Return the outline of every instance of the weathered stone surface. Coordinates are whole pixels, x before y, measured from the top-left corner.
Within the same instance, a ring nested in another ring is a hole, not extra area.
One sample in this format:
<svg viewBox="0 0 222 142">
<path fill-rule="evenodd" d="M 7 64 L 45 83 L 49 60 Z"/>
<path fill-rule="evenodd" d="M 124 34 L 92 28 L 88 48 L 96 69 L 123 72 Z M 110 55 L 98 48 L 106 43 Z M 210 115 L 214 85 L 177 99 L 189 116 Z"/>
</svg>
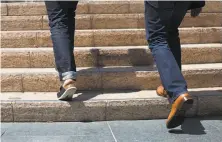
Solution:
<svg viewBox="0 0 222 142">
<path fill-rule="evenodd" d="M 132 0 L 134 1 L 97 1 L 79 2 L 78 6 L 77 7 L 77 13 L 80 14 L 111 14 L 132 13 L 144 13 L 144 1 L 138 1 Z M 13 16 L 17 15 L 21 16 L 40 15 L 46 15 L 46 11 L 45 4 L 42 2 L 37 2 L 33 3 L 9 3 L 7 4 L 8 8 L 8 15 L 13 15 Z M 208 1 L 207 0 L 206 5 L 203 9 L 204 14 L 205 13 L 218 13 L 222 12 L 221 8 L 222 6 L 222 2 L 218 1 Z M 1 14 L 6 16 L 7 12 L 5 6 L 1 7 L 3 9 Z"/>
<path fill-rule="evenodd" d="M 77 14 L 88 14 L 89 12 L 89 6 L 87 2 L 86 0 L 86 2 L 82 1 L 78 3 L 76 11 Z"/>
<path fill-rule="evenodd" d="M 13 122 L 14 120 L 13 116 L 13 112 L 12 103 L 14 103 L 9 101 L 5 102 L 2 102 L 2 100 L 0 105 L 1 107 L 1 122 Z"/>
<path fill-rule="evenodd" d="M 19 68 L 23 67 L 21 68 L 26 68 L 30 67 L 30 63 L 29 52 L 23 50 L 17 49 L 12 49 L 14 50 L 9 49 L 5 49 L 1 51 L 1 67 L 4 68 Z"/>
<path fill-rule="evenodd" d="M 86 30 L 82 31 L 76 31 L 75 34 L 75 46 L 81 47 L 90 46 L 92 46 L 90 47 L 94 46 L 94 38 L 93 31 L 89 30 Z"/>
<path fill-rule="evenodd" d="M 88 50 L 73 50 L 75 51 L 74 54 L 75 59 L 76 63 L 76 66 L 79 67 L 93 67 L 98 66 L 98 64 L 99 56 L 98 58 L 99 50 L 95 48 L 92 48 Z"/>
<path fill-rule="evenodd" d="M 54 54 L 52 49 L 42 48 L 36 48 L 38 49 L 30 50 L 30 67 L 33 68 L 50 68 L 55 67 Z"/>
<path fill-rule="evenodd" d="M 202 30 L 201 33 L 201 43 L 222 43 L 222 30 L 221 26 L 220 28 L 208 27 L 210 28 L 204 28 L 200 30 Z"/>
<path fill-rule="evenodd" d="M 130 47 L 127 49 L 121 48 L 123 49 L 116 49 L 113 47 L 114 49 L 110 48 L 110 49 L 103 48 L 105 49 L 100 49 L 99 54 L 99 62 L 100 66 L 134 66 L 149 65 L 153 64 L 153 59 L 151 53 L 147 50 L 143 48 L 130 48 Z"/>
<path fill-rule="evenodd" d="M 199 101 L 198 110 L 198 115 L 201 116 L 205 116 L 209 115 L 207 116 L 218 115 L 222 115 L 222 104 L 221 106 L 222 98 L 222 90 L 218 90 L 218 95 L 212 95 L 206 96 L 208 95 L 198 96 L 198 103 Z"/>
<path fill-rule="evenodd" d="M 46 11 L 45 4 L 41 2 L 35 2 L 33 3 L 13 3 L 7 4 L 8 6 L 8 15 L 9 15 L 16 16 L 14 15 L 20 16 L 24 16 L 39 15 L 46 15 Z"/>
<path fill-rule="evenodd" d="M 76 18 L 76 24 L 75 25 L 76 29 L 91 29 L 92 28 L 92 24 L 91 20 L 92 22 L 91 15 L 77 15 Z"/>
<path fill-rule="evenodd" d="M 155 90 L 160 83 L 159 76 L 158 72 L 152 67 L 145 66 L 143 67 L 129 67 L 116 67 L 94 68 L 81 68 L 78 70 L 77 83 L 77 88 L 80 90 L 98 90 L 102 89 L 131 90 L 142 90 L 151 89 Z M 9 73 L 1 80 L 6 82 L 3 88 L 7 91 L 21 91 L 13 89 L 18 86 L 18 81 L 14 76 L 22 74 L 23 80 L 23 85 L 19 85 L 23 87 L 26 92 L 54 92 L 58 91 L 59 85 L 59 81 L 56 72 L 52 69 L 14 69 Z M 183 66 L 183 73 L 187 81 L 189 88 L 199 88 L 214 87 L 218 87 L 222 86 L 222 73 L 221 64 L 205 64 L 201 65 L 187 65 Z M 12 83 L 9 82 L 11 78 Z M 11 69 L 7 70 L 10 71 Z"/>
<path fill-rule="evenodd" d="M 183 48 L 182 49 L 182 63 L 185 64 L 195 64 L 212 63 L 218 63 L 222 62 L 222 47 L 214 45 L 209 44 L 208 46 L 207 43 L 204 49 L 204 47 L 200 48 L 202 47 Z M 193 54 L 190 54 L 191 53 Z"/>
<path fill-rule="evenodd" d="M 1 19 L 1 30 L 4 31 L 12 31 L 29 30 L 38 30 L 42 29 L 42 16 L 2 16 Z"/>
<path fill-rule="evenodd" d="M 36 32 L 37 44 L 38 47 L 52 47 L 53 46 L 52 41 L 50 36 L 51 36 L 50 32 L 48 31 L 39 31 L 41 32 Z"/>
<path fill-rule="evenodd" d="M 102 83 L 101 75 L 99 71 L 99 69 L 95 68 L 83 68 L 78 71 L 77 82 L 77 88 L 80 88 L 77 90 L 99 90 L 101 89 L 103 84 Z"/>
<path fill-rule="evenodd" d="M 180 32 L 180 39 L 181 43 L 186 44 L 202 43 L 201 42 L 201 32 L 202 32 L 201 28 L 192 28 L 194 29 L 190 28 L 189 29 L 187 28 L 183 28 L 185 29 L 180 29 L 179 34 Z"/>
<path fill-rule="evenodd" d="M 100 15 L 102 14 L 97 14 L 92 17 L 92 28 L 95 29 L 117 29 L 132 28 L 136 28 L 138 27 L 137 24 L 138 15 L 136 14 L 120 14 L 116 15 L 110 14 L 106 14 Z"/>
<path fill-rule="evenodd" d="M 98 102 L 89 101 L 87 102 L 71 102 L 51 101 L 29 101 L 25 102 L 15 101 L 17 102 L 13 105 L 14 109 L 14 116 L 15 122 L 39 122 L 60 121 L 90 121 L 101 120 L 99 121 L 105 120 L 105 102 L 102 101 Z"/>
<path fill-rule="evenodd" d="M 27 92 L 55 92 L 59 91 L 59 87 L 60 85 L 58 77 L 56 73 L 54 72 L 48 72 L 50 73 L 44 72 L 40 73 L 36 72 L 30 72 L 23 75 L 23 83 L 24 91 Z"/>
<path fill-rule="evenodd" d="M 111 89 L 128 90 L 128 89 L 132 90 L 149 89 L 153 89 L 160 84 L 159 76 L 157 72 L 153 72 L 153 69 L 148 67 L 111 67 L 107 68 L 101 69 L 103 82 L 103 89 Z"/>
<path fill-rule="evenodd" d="M 119 30 L 102 30 L 94 31 L 94 38 L 95 46 L 118 46 L 139 45 L 144 45 L 146 44 L 145 35 L 145 31 L 143 30 L 128 30 L 122 29 L 124 30 L 117 29 Z"/>
<path fill-rule="evenodd" d="M 5 3 L 1 3 L 1 16 L 4 16 L 8 14 L 7 9 L 7 5 Z"/>
<path fill-rule="evenodd" d="M 129 12 L 132 13 L 144 13 L 144 1 L 136 1 L 132 0 L 134 1 L 130 1 L 129 6 Z"/>
<path fill-rule="evenodd" d="M 144 29 L 145 27 L 144 14 L 137 14 L 85 14 L 76 15 L 76 29 L 113 29 L 140 28 Z M 46 15 L 42 16 L 2 16 L 2 25 L 1 27 L 3 31 L 8 30 L 6 31 L 25 30 L 35 30 L 39 29 L 48 30 L 49 28 L 48 21 L 48 17 L 49 16 Z M 201 13 L 198 17 L 194 18 L 191 17 L 189 13 L 188 13 L 185 17 L 180 27 L 217 27 L 222 26 L 222 14 L 220 13 Z"/>
<path fill-rule="evenodd" d="M 222 26 L 222 14 L 220 13 L 201 13 L 198 17 L 194 18 L 191 17 L 189 13 L 185 15 L 185 17 L 182 23 L 181 22 L 181 27 L 215 27 L 213 26 L 217 27 Z"/>
<path fill-rule="evenodd" d="M 111 14 L 128 13 L 129 11 L 129 5 L 127 1 L 89 1 L 89 13 L 94 14 L 99 14 L 97 13 L 104 14 Z"/>
<path fill-rule="evenodd" d="M 145 46 L 136 46 L 138 47 L 130 46 L 125 46 L 121 47 L 103 47 L 75 48 L 74 51 L 75 51 L 74 55 L 77 67 L 113 66 L 145 66 L 153 64 L 153 58 L 149 49 Z M 12 49 L 4 48 L 2 50 L 2 54 L 1 58 L 2 62 L 2 67 L 7 68 L 15 67 L 20 68 L 28 67 L 39 68 L 43 67 L 46 68 L 55 68 L 53 48 L 38 48 L 32 49 L 28 48 L 16 49 Z M 214 63 L 218 63 L 222 62 L 222 44 L 191 44 L 187 45 L 182 45 L 182 64 L 193 64 Z"/>
<path fill-rule="evenodd" d="M 57 73 L 54 70 L 50 69 L 43 69 L 45 70 L 38 69 L 34 69 L 32 72 L 31 70 L 23 75 L 23 83 L 24 91 L 27 92 L 57 92 L 59 88 L 60 84 Z M 76 85 L 79 91 L 80 90 L 96 90 L 101 89 L 101 76 L 97 68 L 81 68 L 77 73 L 77 80 Z"/>
<path fill-rule="evenodd" d="M 23 91 L 22 80 L 22 75 L 18 73 L 12 74 L 4 72 L 2 72 L 1 75 L 1 92 L 18 92 Z"/>
<path fill-rule="evenodd" d="M 222 69 L 214 70 L 213 68 L 212 70 L 208 69 L 200 70 L 202 69 L 198 70 L 183 71 L 183 76 L 184 74 L 186 81 L 187 79 L 188 87 L 191 88 L 199 88 L 214 87 L 218 87 L 222 86 L 222 79 L 221 81 L 222 75 Z"/>
<path fill-rule="evenodd" d="M 220 13 L 201 13 L 198 17 L 194 18 L 193 19 L 190 15 L 190 13 L 187 13 L 185 17 L 184 18 L 184 19 L 181 24 L 180 27 L 218 27 L 222 26 L 222 14 Z M 137 14 L 139 15 L 138 26 L 140 28 L 145 28 L 145 23 L 144 14 Z"/>
<path fill-rule="evenodd" d="M 149 100 L 132 100 L 112 101 L 108 101 L 107 108 L 107 114 L 106 116 L 107 120 L 114 120 L 139 119 L 150 119 L 167 118 L 167 116 L 169 112 L 170 107 L 169 106 L 167 100 L 163 99 L 157 99 L 151 100 L 147 99 Z"/>
<path fill-rule="evenodd" d="M 206 1 L 206 4 L 204 8 L 203 7 L 203 12 L 209 13 L 207 12 L 211 13 L 212 12 L 221 13 L 222 11 L 221 6 L 222 8 L 222 2 L 220 1 Z"/>
<path fill-rule="evenodd" d="M 110 68 L 105 68 L 100 71 L 102 71 L 103 87 L 105 89 L 118 89 L 122 90 L 131 89 L 156 89 L 156 85 L 157 87 L 160 82 L 159 78 L 159 74 L 151 68 L 145 67 L 133 67 L 135 68 L 129 67 L 108 67 Z M 186 68 L 183 72 L 184 75 L 188 83 L 188 87 L 191 88 L 195 88 L 214 87 L 218 87 L 222 85 L 222 80 L 221 82 L 222 74 L 222 70 L 220 69 L 202 69 L 196 68 L 198 69 L 187 70 Z"/>
<path fill-rule="evenodd" d="M 133 90 L 119 91 L 78 91 L 72 101 L 67 102 L 63 101 L 58 101 L 56 97 L 56 92 L 50 92 L 27 93 L 29 92 L 21 93 L 3 93 L 1 99 L 2 117 L 1 121 L 10 122 L 14 121 L 17 122 L 39 122 L 62 121 L 90 121 L 113 120 L 127 120 L 150 119 L 154 119 L 167 118 L 171 107 L 168 102 L 166 98 L 158 97 L 156 94 L 155 90 L 145 90 L 139 91 Z M 192 108 L 186 114 L 189 118 L 197 115 L 201 116 L 205 116 L 220 115 L 222 107 L 221 106 L 221 87 L 217 87 L 215 88 L 205 88 L 189 89 L 190 94 L 192 95 L 194 100 L 194 104 Z"/>
<path fill-rule="evenodd" d="M 40 50 L 31 51 L 30 56 L 30 61 L 31 67 L 36 68 L 50 68 L 55 67 L 54 54 L 52 50 L 44 49 L 38 49 Z M 97 54 L 98 54 L 96 49 L 92 49 L 87 51 L 85 50 L 75 50 L 75 53 L 74 53 L 76 65 L 78 67 L 90 67 L 97 66 L 97 62 L 98 58 Z"/>
<path fill-rule="evenodd" d="M 148 45 L 145 36 L 145 30 L 141 29 L 102 29 L 100 30 L 77 30 L 75 34 L 75 46 L 80 47 L 91 46 L 89 47 L 96 46 L 131 46 Z M 15 31 L 5 31 L 1 33 L 2 37 L 2 47 L 14 48 L 25 47 L 52 47 L 52 42 L 50 36 L 50 31 L 25 31 L 21 32 Z M 220 43 L 222 38 L 221 32 L 222 28 L 218 27 L 211 28 L 181 28 L 180 31 L 181 44 L 190 44 L 211 43 Z M 13 40 L 15 42 L 10 42 Z"/>
<path fill-rule="evenodd" d="M 49 30 L 49 23 L 48 16 L 46 15 L 43 16 L 43 20 L 42 23 L 43 21 L 42 25 L 42 29 L 45 30 Z"/>
<path fill-rule="evenodd" d="M 34 32 L 23 32 L 17 31 L 3 32 L 2 30 L 1 35 L 1 47 L 6 48 L 17 48 L 32 47 L 36 47 L 36 42 L 37 44 L 36 37 L 36 33 Z"/>
<path fill-rule="evenodd" d="M 85 30 L 83 31 L 76 31 L 75 34 L 75 46 L 81 47 L 88 46 L 93 46 L 93 31 Z M 50 32 L 48 31 L 40 31 L 42 32 L 37 32 L 37 36 L 38 46 L 41 47 L 52 47 L 52 41 L 50 36 Z"/>
</svg>

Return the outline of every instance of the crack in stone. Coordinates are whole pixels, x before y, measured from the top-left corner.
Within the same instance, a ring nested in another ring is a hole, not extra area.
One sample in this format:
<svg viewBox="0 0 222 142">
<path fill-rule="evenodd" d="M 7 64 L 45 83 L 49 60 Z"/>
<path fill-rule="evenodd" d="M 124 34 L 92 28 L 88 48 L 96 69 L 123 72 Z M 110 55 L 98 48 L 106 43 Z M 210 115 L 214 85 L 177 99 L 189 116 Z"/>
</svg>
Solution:
<svg viewBox="0 0 222 142">
<path fill-rule="evenodd" d="M 6 130 L 1 134 L 1 137 L 5 134 Z"/>
<path fill-rule="evenodd" d="M 12 112 L 13 123 L 15 121 L 14 116 L 14 110 L 13 103 L 15 103 L 15 101 L 13 102 L 11 102 Z"/>
</svg>

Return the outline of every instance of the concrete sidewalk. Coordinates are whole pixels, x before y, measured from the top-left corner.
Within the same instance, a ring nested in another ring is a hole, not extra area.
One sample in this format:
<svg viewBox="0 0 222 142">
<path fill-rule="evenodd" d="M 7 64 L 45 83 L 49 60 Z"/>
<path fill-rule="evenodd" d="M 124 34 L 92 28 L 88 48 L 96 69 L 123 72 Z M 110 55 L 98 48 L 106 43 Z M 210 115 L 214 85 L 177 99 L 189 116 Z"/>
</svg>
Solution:
<svg viewBox="0 0 222 142">
<path fill-rule="evenodd" d="M 1 138 L 2 142 L 160 142 L 182 142 L 186 141 L 197 142 L 222 142 L 222 137 L 221 133 L 222 129 L 222 116 L 217 117 L 199 118 L 191 118 L 186 120 L 183 126 L 170 130 L 166 129 L 165 124 L 165 120 L 155 120 L 133 121 L 113 121 L 85 123 L 77 122 L 73 123 L 69 122 L 61 123 L 1 123 Z"/>
</svg>

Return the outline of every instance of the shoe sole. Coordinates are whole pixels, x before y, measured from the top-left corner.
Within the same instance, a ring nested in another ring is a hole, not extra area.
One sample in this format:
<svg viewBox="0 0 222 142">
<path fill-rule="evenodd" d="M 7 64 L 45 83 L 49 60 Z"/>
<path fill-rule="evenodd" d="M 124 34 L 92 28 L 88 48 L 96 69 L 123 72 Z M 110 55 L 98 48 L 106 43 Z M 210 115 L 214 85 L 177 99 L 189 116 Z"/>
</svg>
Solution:
<svg viewBox="0 0 222 142">
<path fill-rule="evenodd" d="M 180 109 L 177 110 L 175 114 L 167 124 L 167 128 L 169 129 L 177 127 L 181 125 L 181 123 L 182 125 L 185 119 L 185 115 L 188 109 L 189 111 L 190 107 L 191 109 L 193 105 L 193 99 L 189 99 L 185 101 Z"/>
<path fill-rule="evenodd" d="M 75 93 L 77 89 L 76 87 L 71 87 L 65 91 L 58 99 L 61 100 L 70 100 L 74 97 L 73 96 Z"/>
</svg>

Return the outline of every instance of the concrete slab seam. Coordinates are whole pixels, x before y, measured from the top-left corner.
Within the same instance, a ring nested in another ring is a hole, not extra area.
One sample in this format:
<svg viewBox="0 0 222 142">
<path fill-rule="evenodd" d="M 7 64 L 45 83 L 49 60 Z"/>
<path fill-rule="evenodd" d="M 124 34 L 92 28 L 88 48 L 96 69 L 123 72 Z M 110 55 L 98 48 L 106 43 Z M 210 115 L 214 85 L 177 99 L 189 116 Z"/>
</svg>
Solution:
<svg viewBox="0 0 222 142">
<path fill-rule="evenodd" d="M 8 4 L 6 4 L 6 13 L 7 11 L 6 16 L 8 16 Z"/>
<path fill-rule="evenodd" d="M 15 122 L 15 116 L 14 109 L 14 105 L 16 102 L 17 101 L 12 101 L 11 104 L 12 108 L 12 112 L 13 122 Z"/>
<path fill-rule="evenodd" d="M 21 91 L 24 92 L 25 92 L 24 84 L 24 80 L 25 74 L 22 73 L 21 76 Z"/>
<path fill-rule="evenodd" d="M 44 16 L 41 16 L 41 28 L 43 31 L 44 27 Z"/>
</svg>

